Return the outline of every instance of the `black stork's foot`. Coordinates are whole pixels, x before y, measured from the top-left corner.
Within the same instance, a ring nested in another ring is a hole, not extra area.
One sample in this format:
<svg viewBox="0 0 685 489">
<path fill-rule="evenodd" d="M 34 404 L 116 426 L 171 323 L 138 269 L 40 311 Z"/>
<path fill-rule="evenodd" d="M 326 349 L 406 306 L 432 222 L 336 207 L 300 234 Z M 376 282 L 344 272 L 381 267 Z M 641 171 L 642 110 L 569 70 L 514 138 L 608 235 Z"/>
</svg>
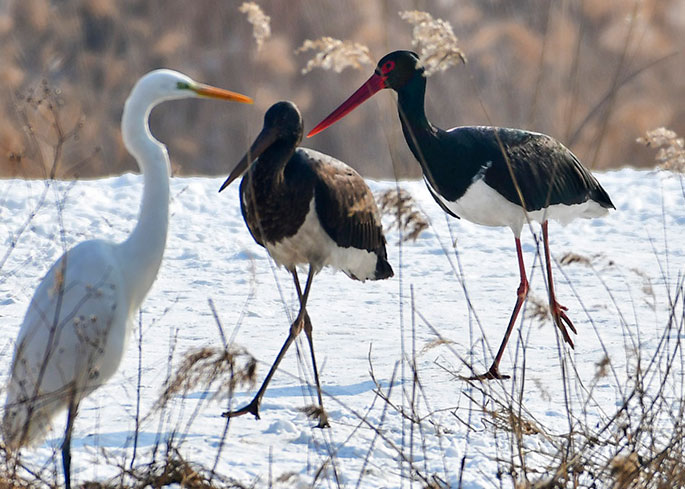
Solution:
<svg viewBox="0 0 685 489">
<path fill-rule="evenodd" d="M 222 413 L 222 417 L 231 418 L 238 417 L 247 414 L 252 414 L 256 419 L 260 419 L 259 410 L 260 403 L 260 399 L 254 398 L 250 403 L 239 409 L 235 411 L 229 411 Z"/>
<path fill-rule="evenodd" d="M 564 341 L 569 344 L 572 349 L 574 349 L 574 344 L 569 334 L 567 327 L 576 335 L 577 331 L 572 322 L 566 314 L 568 308 L 559 304 L 558 302 L 554 301 L 550 305 L 550 310 L 556 326 L 558 327 L 562 334 Z"/>
<path fill-rule="evenodd" d="M 463 379 L 468 381 L 472 381 L 499 380 L 505 380 L 510 378 L 510 375 L 501 374 L 499 371 L 498 366 L 494 365 L 493 364 L 487 372 L 479 375 L 475 375 L 470 377 L 464 377 Z"/>
<path fill-rule="evenodd" d="M 318 424 L 314 427 L 322 429 L 331 427 L 330 426 L 327 415 L 325 411 L 322 406 L 313 405 L 303 408 L 302 410 L 307 416 L 313 419 L 318 419 Z"/>
</svg>

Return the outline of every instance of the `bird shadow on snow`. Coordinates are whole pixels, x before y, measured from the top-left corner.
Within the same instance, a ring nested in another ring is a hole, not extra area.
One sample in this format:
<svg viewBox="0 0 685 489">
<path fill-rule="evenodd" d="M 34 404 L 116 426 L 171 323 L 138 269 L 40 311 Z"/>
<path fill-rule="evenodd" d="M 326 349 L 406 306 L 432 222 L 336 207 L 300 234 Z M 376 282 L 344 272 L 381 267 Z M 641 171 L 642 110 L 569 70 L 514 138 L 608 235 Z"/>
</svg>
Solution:
<svg viewBox="0 0 685 489">
<path fill-rule="evenodd" d="M 72 439 L 72 448 L 125 448 L 133 445 L 134 435 L 132 431 L 115 432 L 92 434 Z M 378 387 L 387 389 L 391 383 L 387 380 L 379 380 L 378 385 L 370 380 L 346 385 L 331 385 L 324 389 L 325 395 L 332 397 L 354 396 L 374 391 Z M 172 432 L 163 433 L 139 431 L 137 441 L 137 447 L 142 448 L 163 444 L 172 439 L 177 442 L 204 437 L 199 434 Z M 263 399 L 274 398 L 300 397 L 309 390 L 309 395 L 316 395 L 315 385 L 294 385 L 289 386 L 270 388 Z M 211 398 L 214 392 L 204 391 L 199 391 L 182 396 L 186 399 L 202 399 Z M 46 440 L 46 446 L 59 448 L 64 436 L 60 435 Z M 251 392 L 235 394 L 234 399 L 253 396 Z M 268 403 L 264 403 L 263 408 L 268 409 Z M 394 384 L 401 383 L 396 380 Z"/>
<path fill-rule="evenodd" d="M 372 381 L 363 381 L 357 383 L 346 385 L 327 385 L 321 389 L 328 396 L 336 397 L 347 396 L 353 396 L 373 391 L 378 386 Z M 264 399 L 270 398 L 291 397 L 301 397 L 308 389 L 310 394 L 316 395 L 316 387 L 313 385 L 300 384 L 291 386 L 275 387 L 269 388 L 264 395 Z M 200 399 L 211 398 L 217 394 L 216 392 L 204 391 L 197 391 L 183 396 L 184 399 Z M 252 396 L 254 392 L 248 391 L 233 394 L 233 398 L 238 399 L 247 398 Z M 387 388 L 391 383 L 386 380 L 379 380 L 378 383 L 381 388 Z M 400 382 L 395 379 L 394 384 L 396 385 Z"/>
<path fill-rule="evenodd" d="M 118 432 L 109 432 L 94 434 L 89 434 L 83 437 L 73 438 L 71 442 L 72 448 L 82 448 L 86 447 L 95 448 L 112 448 L 119 449 L 133 446 L 134 436 L 134 431 L 122 431 Z M 201 438 L 203 435 L 175 432 L 168 432 L 164 433 L 139 431 L 137 441 L 138 448 L 152 447 L 158 445 L 164 445 L 167 441 L 172 440 L 176 442 L 189 440 L 195 438 Z M 47 440 L 46 445 L 53 447 L 60 447 L 64 436 L 59 436 Z"/>
</svg>

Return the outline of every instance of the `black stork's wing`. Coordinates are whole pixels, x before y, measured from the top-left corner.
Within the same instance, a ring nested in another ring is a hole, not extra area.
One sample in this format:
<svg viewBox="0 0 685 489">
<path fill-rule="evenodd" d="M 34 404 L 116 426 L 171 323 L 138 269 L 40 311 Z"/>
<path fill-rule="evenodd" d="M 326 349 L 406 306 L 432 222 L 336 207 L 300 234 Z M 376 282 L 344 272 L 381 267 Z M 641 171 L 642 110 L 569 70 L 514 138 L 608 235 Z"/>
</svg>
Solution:
<svg viewBox="0 0 685 489">
<path fill-rule="evenodd" d="M 481 174 L 485 182 L 510 201 L 520 205 L 522 196 L 528 211 L 538 210 L 554 204 L 577 204 L 593 199 L 604 207 L 613 208 L 610 198 L 595 178 L 578 160 L 573 153 L 555 139 L 543 134 L 516 129 L 485 127 L 459 127 L 452 131 L 459 131 L 463 137 L 470 133 L 471 141 L 478 141 L 472 147 L 477 150 L 487 169 Z"/>
<path fill-rule="evenodd" d="M 304 152 L 310 160 L 313 169 L 317 176 L 315 190 L 316 210 L 322 226 L 331 238 L 341 247 L 352 247 L 369 251 L 382 251 L 381 255 L 385 258 L 385 239 L 383 235 L 380 216 L 373 194 L 362 177 L 352 168 L 330 156 L 308 149 L 299 149 L 298 152 Z"/>
</svg>

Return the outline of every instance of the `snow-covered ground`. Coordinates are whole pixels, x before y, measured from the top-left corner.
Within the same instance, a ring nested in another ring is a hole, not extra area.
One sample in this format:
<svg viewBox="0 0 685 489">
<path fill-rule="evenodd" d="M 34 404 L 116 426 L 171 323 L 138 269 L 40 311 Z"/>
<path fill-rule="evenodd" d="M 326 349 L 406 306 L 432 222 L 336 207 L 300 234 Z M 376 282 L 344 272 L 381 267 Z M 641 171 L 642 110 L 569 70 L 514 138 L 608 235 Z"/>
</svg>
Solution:
<svg viewBox="0 0 685 489">
<path fill-rule="evenodd" d="M 175 367 L 189 349 L 222 344 L 208 300 L 212 300 L 227 334 L 258 359 L 258 386 L 285 338 L 298 301 L 288 272 L 275 268 L 265 251 L 253 242 L 240 215 L 236 185 L 219 195 L 220 178 L 173 178 L 170 233 L 162 269 L 142 308 L 142 344 L 135 331 L 118 374 L 80 406 L 73 442 L 73 481 L 102 480 L 119 472 L 115 465 L 130 462 L 135 428 L 139 346 L 142 352 L 140 424 L 136 463 L 150 461 L 153 446 L 173 435 L 184 457 L 241 482 L 266 487 L 309 487 L 316 478 L 318 487 L 408 488 L 409 459 L 423 476 L 436 476 L 451 486 L 471 488 L 499 486 L 498 473 L 513 456 L 509 438 L 486 413 L 498 407 L 491 400 L 521 396 L 524 408 L 551 434 L 569 430 L 569 409 L 589 427 L 613 413 L 623 400 L 622 386 L 638 351 L 647 359 L 654 352 L 668 322 L 669 300 L 685 270 L 685 199 L 681 180 L 670 173 L 624 170 L 597 174 L 618 209 L 605 218 L 550 226 L 552 254 L 558 260 L 570 251 L 591 261 L 556 266 L 557 296 L 578 328 L 575 351 L 561 345 L 551 319 L 537 319 L 525 308 L 500 367 L 515 380 L 487 383 L 492 399 L 458 376 L 472 374 L 464 360 L 480 372 L 486 369 L 500 341 L 514 303 L 518 277 L 513 237 L 509 229 L 487 228 L 445 217 L 421 182 L 403 182 L 432 224 L 416 241 L 399 245 L 397 230 L 387 232 L 389 257 L 396 271 L 393 280 L 360 283 L 326 269 L 315 278 L 308 306 L 331 429 L 321 430 L 299 409 L 314 402 L 313 391 L 306 388 L 312 377 L 304 337 L 286 356 L 263 399 L 260 421 L 247 416 L 231 420 L 224 440 L 226 397 L 208 401 L 214 393 L 198 389 L 175 399 L 161 413 L 151 411 L 168 376 L 170 355 Z M 2 331 L 0 366 L 5 381 L 17 331 L 36 284 L 62 251 L 56 199 L 63 199 L 63 229 L 68 246 L 89 238 L 123 239 L 135 224 L 142 187 L 140 176 L 127 175 L 104 180 L 54 183 L 25 232 L 16 235 L 35 209 L 45 183 L 14 180 L 0 181 L 0 255 L 12 251 L 0 272 Z M 63 427 L 63 415 L 46 443 L 22 453 L 22 460 L 34 470 L 60 473 L 59 449 Z M 532 295 L 544 301 L 546 290 L 534 235 L 524 229 L 523 239 Z M 548 442 L 532 434 L 525 439 L 534 466 L 535 452 Z M 234 407 L 250 400 L 256 389 L 241 388 L 231 401 Z M 397 411 L 403 407 L 411 414 L 413 398 L 416 413 L 424 418 L 418 427 Z M 390 391 L 391 405 L 378 398 L 370 368 L 383 393 Z M 375 193 L 393 187 L 394 182 L 368 182 Z M 598 365 L 608 356 L 611 373 L 597 377 Z M 416 362 L 420 390 L 412 380 L 411 362 Z M 570 381 L 562 388 L 562 364 Z M 521 387 L 525 359 L 525 385 Z"/>
</svg>

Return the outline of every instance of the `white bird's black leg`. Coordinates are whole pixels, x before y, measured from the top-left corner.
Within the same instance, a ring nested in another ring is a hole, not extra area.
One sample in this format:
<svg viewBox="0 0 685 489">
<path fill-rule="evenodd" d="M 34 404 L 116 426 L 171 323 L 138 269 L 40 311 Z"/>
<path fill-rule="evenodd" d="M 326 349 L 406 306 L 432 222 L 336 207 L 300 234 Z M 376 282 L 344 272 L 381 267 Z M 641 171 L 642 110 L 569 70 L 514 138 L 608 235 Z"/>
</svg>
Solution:
<svg viewBox="0 0 685 489">
<path fill-rule="evenodd" d="M 564 340 L 574 349 L 574 344 L 568 332 L 567 325 L 573 333 L 577 334 L 576 328 L 566 314 L 567 308 L 557 302 L 554 290 L 551 262 L 551 257 L 548 240 L 548 221 L 545 221 L 542 225 L 543 239 L 548 280 L 549 296 L 550 312 L 556 325 L 561 332 Z"/>
<path fill-rule="evenodd" d="M 75 400 L 75 393 L 70 396 L 64 440 L 61 448 L 63 468 L 65 484 L 65 489 L 71 489 L 71 436 L 72 434 L 74 421 L 78 410 L 78 404 Z"/>
</svg>

